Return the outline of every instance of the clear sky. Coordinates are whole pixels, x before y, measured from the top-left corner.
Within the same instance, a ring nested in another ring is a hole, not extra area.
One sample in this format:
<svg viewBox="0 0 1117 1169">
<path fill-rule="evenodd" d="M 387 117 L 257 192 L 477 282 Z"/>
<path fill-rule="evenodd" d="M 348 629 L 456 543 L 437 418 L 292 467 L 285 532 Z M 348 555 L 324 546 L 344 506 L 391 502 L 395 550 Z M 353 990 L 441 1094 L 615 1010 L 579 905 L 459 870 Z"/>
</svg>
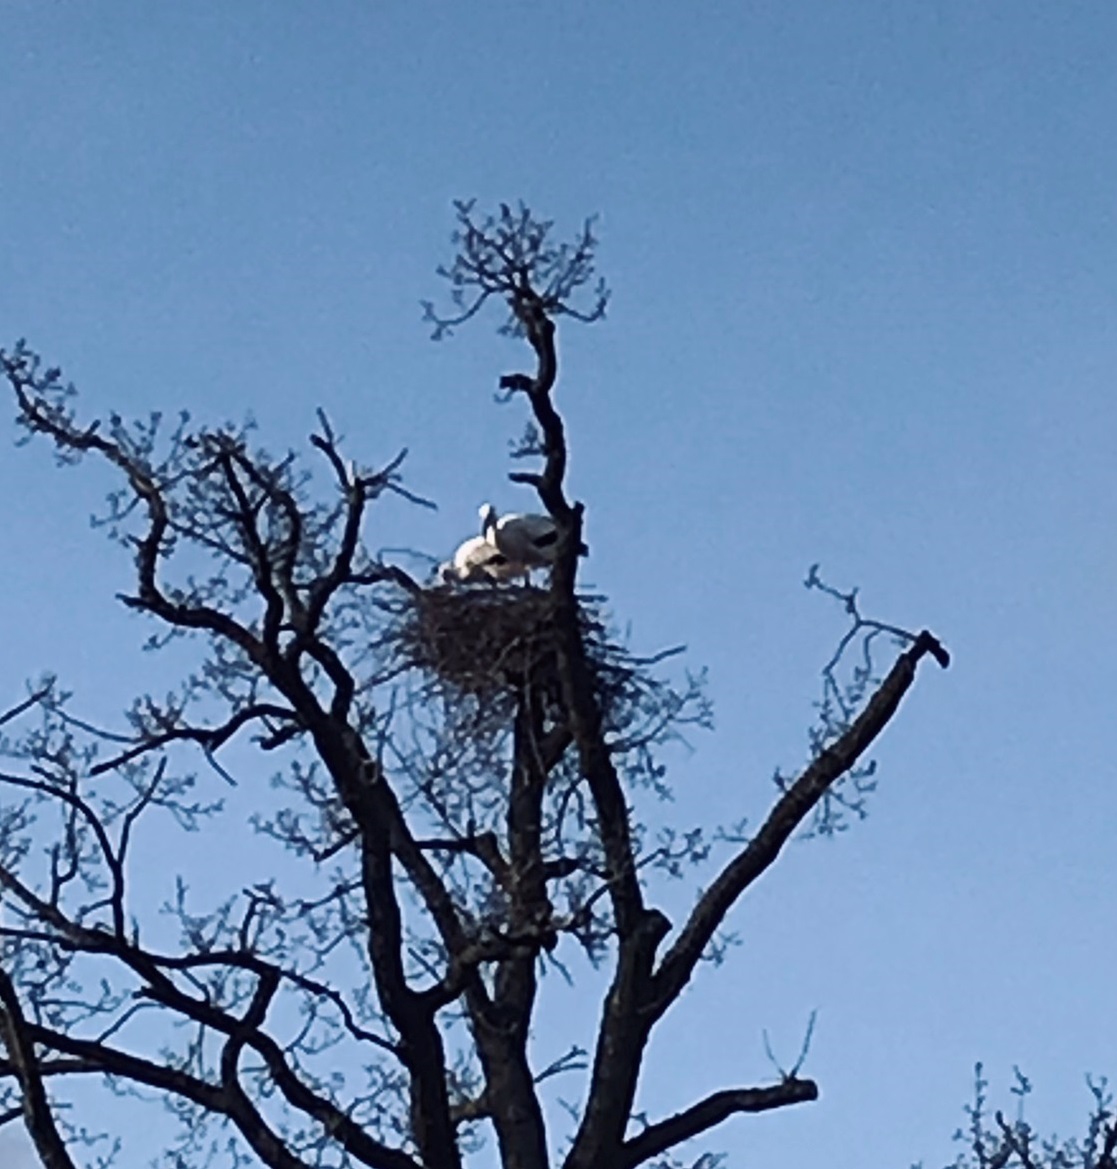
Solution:
<svg viewBox="0 0 1117 1169">
<path fill-rule="evenodd" d="M 836 841 L 794 845 L 732 919 L 743 941 L 720 970 L 706 970 L 652 1046 L 641 1104 L 656 1117 L 716 1087 L 765 1080 L 764 1028 L 780 1051 L 794 1051 L 810 1010 L 820 1012 L 808 1072 L 821 1083 L 820 1103 L 723 1127 L 712 1142 L 736 1167 L 870 1169 L 946 1162 L 977 1058 L 1003 1090 L 1017 1062 L 1036 1080 L 1041 1122 L 1068 1132 L 1088 1107 L 1083 1072 L 1117 1072 L 1114 708 L 1117 304 L 1117 5 L 1011 0 L 516 3 L 286 2 L 174 5 L 6 0 L 0 10 L 0 339 L 26 337 L 79 383 L 89 412 L 191 409 L 205 420 L 253 412 L 271 446 L 303 442 L 323 404 L 366 464 L 409 446 L 408 483 L 440 502 L 436 515 L 389 505 L 369 539 L 446 555 L 474 526 L 479 502 L 523 508 L 529 499 L 503 480 L 520 415 L 491 401 L 497 375 L 521 364 L 520 350 L 482 325 L 435 346 L 418 319 L 448 248 L 452 197 L 526 201 L 567 228 L 600 211 L 601 263 L 616 293 L 606 324 L 564 331 L 560 398 L 572 439 L 572 490 L 587 504 L 588 580 L 608 593 L 642 649 L 687 642 L 692 663 L 709 665 L 719 727 L 673 761 L 680 826 L 761 814 L 773 768 L 802 762 L 817 671 L 841 630 L 841 616 L 799 584 L 814 560 L 839 584 L 857 583 L 873 616 L 940 634 L 957 659 L 945 675 L 928 666 L 878 751 L 883 777 L 868 820 Z M 85 523 L 106 481 L 94 471 L 54 471 L 46 449 L 0 446 L 0 616 L 8 697 L 43 666 L 59 670 L 88 709 L 114 708 L 158 670 L 132 653 L 143 632 L 111 599 L 126 583 L 128 562 Z"/>
</svg>

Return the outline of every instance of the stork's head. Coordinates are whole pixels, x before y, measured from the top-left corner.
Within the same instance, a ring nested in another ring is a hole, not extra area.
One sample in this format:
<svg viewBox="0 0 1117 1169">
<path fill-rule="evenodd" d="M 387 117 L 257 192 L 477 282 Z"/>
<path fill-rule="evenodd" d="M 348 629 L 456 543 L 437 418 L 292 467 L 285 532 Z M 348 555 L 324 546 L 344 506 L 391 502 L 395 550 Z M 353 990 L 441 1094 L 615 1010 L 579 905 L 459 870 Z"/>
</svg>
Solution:
<svg viewBox="0 0 1117 1169">
<path fill-rule="evenodd" d="M 485 503 L 480 507 L 479 512 L 482 528 L 482 534 L 487 536 L 490 530 L 496 528 L 497 518 L 497 514 L 495 508 L 489 503 Z"/>
</svg>

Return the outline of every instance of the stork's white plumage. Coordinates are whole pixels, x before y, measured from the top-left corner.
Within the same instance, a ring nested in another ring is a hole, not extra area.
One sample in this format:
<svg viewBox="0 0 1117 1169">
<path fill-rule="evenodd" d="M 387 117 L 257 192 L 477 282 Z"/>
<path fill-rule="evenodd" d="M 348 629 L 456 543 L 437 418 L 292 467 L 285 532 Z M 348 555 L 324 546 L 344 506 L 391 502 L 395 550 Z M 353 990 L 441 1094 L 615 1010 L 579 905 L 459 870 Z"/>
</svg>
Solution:
<svg viewBox="0 0 1117 1169">
<path fill-rule="evenodd" d="M 551 517 L 540 514 L 509 514 L 499 518 L 491 504 L 486 503 L 480 509 L 483 537 L 510 560 L 523 564 L 528 569 L 553 565 L 557 553 L 558 533 L 555 522 Z M 586 551 L 584 545 L 579 548 L 581 555 Z"/>
<path fill-rule="evenodd" d="M 483 536 L 469 538 L 459 546 L 451 560 L 440 566 L 439 576 L 444 583 L 458 582 L 466 583 L 506 581 L 527 576 L 527 567 L 521 562 L 516 562 Z"/>
</svg>

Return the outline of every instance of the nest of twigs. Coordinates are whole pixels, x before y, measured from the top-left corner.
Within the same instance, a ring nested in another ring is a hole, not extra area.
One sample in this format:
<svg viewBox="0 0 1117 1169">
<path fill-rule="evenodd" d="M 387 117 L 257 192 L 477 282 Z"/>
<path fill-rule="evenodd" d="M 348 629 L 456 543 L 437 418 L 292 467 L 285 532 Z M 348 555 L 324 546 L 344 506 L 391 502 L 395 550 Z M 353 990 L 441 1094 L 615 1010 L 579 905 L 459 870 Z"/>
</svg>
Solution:
<svg viewBox="0 0 1117 1169">
<path fill-rule="evenodd" d="M 559 688 L 556 637 L 553 616 L 553 599 L 548 589 L 522 585 L 466 586 L 444 585 L 425 589 L 415 595 L 398 632 L 400 648 L 411 664 L 431 673 L 460 692 L 481 695 L 521 688 L 526 683 L 557 696 Z"/>
<path fill-rule="evenodd" d="M 391 607 L 394 617 L 388 636 L 396 672 L 417 671 L 420 677 L 416 695 L 423 701 L 434 698 L 458 728 L 468 726 L 468 736 L 500 735 L 508 729 L 508 718 L 527 694 L 545 722 L 562 723 L 566 718 L 560 664 L 560 641 L 555 599 L 548 588 L 504 584 L 489 586 L 440 585 L 411 589 Z M 659 662 L 680 652 L 681 646 L 644 658 L 633 656 L 611 631 L 603 597 L 579 593 L 577 600 L 580 648 L 605 731 L 629 751 L 629 766 L 645 783 L 659 784 L 663 775 L 643 745 L 669 737 L 672 726 L 682 721 L 708 725 L 709 715 L 700 678 L 689 678 L 681 691 L 652 671 Z"/>
</svg>

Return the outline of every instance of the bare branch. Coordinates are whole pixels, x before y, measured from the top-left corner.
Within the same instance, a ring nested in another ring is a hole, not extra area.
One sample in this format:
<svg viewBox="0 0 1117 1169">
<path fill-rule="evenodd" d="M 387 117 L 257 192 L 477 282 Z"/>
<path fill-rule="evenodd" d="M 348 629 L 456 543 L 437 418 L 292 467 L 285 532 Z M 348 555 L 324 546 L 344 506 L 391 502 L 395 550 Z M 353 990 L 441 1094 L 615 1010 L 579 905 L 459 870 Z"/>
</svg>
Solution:
<svg viewBox="0 0 1117 1169">
<path fill-rule="evenodd" d="M 925 630 L 900 657 L 859 716 L 840 739 L 818 756 L 784 792 L 753 839 L 729 862 L 700 899 L 654 974 L 652 997 L 654 1013 L 658 1018 L 681 993 L 711 938 L 741 894 L 772 865 L 791 836 L 832 783 L 852 767 L 888 725 L 915 677 L 917 665 L 928 654 L 941 661 L 945 652 L 934 637 Z"/>
<path fill-rule="evenodd" d="M 43 1083 L 43 1076 L 14 985 L 6 972 L 0 969 L 0 1025 L 10 1064 L 20 1084 L 23 1098 L 23 1114 L 26 1127 L 45 1169 L 76 1169 L 55 1122 Z"/>
<path fill-rule="evenodd" d="M 603 318 L 610 294 L 603 280 L 596 281 L 589 308 L 576 308 L 571 299 L 576 291 L 593 279 L 596 244 L 593 218 L 586 220 L 578 237 L 570 244 L 555 244 L 550 237 L 553 223 L 537 219 L 522 202 L 515 210 L 502 203 L 497 214 L 475 218 L 473 200 L 454 201 L 458 227 L 452 240 L 459 248 L 451 265 L 437 270 L 450 284 L 453 310 L 445 314 L 439 313 L 431 302 L 423 302 L 424 319 L 433 325 L 432 337 L 439 340 L 476 315 L 492 296 L 510 303 L 529 293 L 537 297 L 544 312 L 553 315 L 566 315 L 587 323 Z M 512 335 L 519 334 L 521 324 L 514 308 L 501 331 Z"/>
<path fill-rule="evenodd" d="M 27 698 L 0 714 L 0 726 L 12 721 L 50 696 L 53 689 L 53 682 L 47 682 L 30 693 Z"/>
<path fill-rule="evenodd" d="M 285 721 L 289 724 L 292 734 L 297 734 L 301 728 L 294 710 L 271 703 L 255 703 L 238 711 L 220 726 L 212 728 L 185 726 L 177 726 L 143 739 L 127 750 L 92 767 L 89 774 L 95 776 L 115 769 L 134 760 L 151 751 L 158 750 L 175 741 L 195 742 L 201 745 L 207 753 L 212 753 L 226 743 L 243 727 L 252 721 L 271 718 Z M 270 736 L 273 740 L 278 731 Z"/>
<path fill-rule="evenodd" d="M 614 1163 L 620 1169 L 631 1169 L 708 1130 L 735 1114 L 763 1112 L 818 1099 L 818 1087 L 813 1081 L 791 1078 L 771 1087 L 722 1090 L 713 1094 L 680 1113 L 649 1126 L 638 1135 L 624 1142 L 618 1158 Z"/>
</svg>

